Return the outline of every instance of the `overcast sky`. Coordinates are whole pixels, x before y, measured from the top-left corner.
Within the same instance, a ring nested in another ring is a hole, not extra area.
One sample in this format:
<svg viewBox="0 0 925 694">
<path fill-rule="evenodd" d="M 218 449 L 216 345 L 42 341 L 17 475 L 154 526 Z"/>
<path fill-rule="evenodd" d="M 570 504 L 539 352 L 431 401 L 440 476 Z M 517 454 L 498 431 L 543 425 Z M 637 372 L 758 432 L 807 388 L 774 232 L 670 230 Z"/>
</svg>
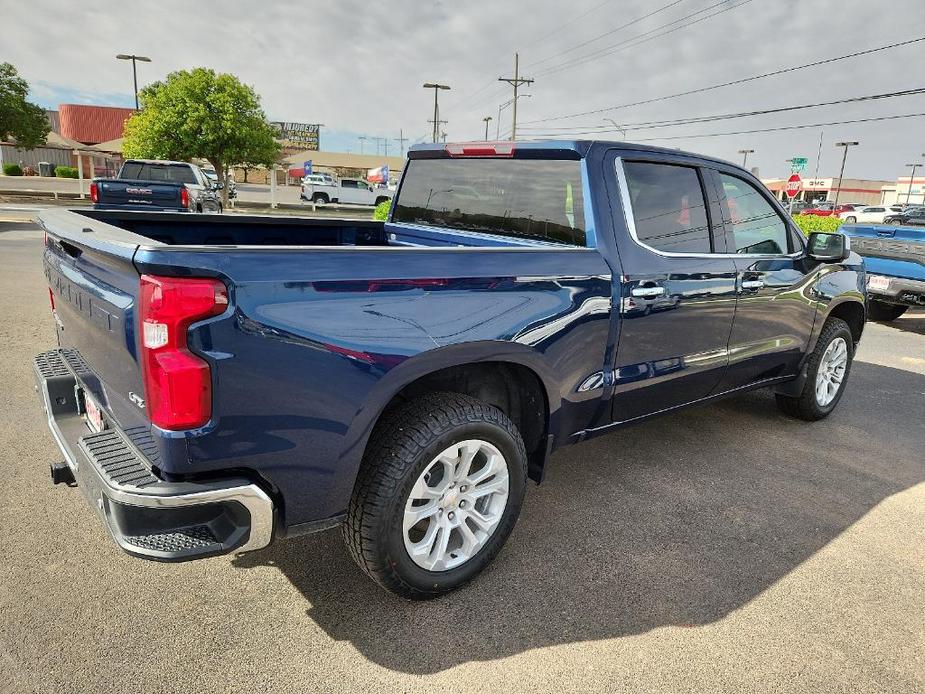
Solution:
<svg viewBox="0 0 925 694">
<path fill-rule="evenodd" d="M 519 49 L 524 76 L 536 78 L 519 106 L 520 137 L 557 128 L 597 129 L 612 119 L 619 125 L 775 108 L 924 87 L 925 42 L 790 74 L 650 104 L 561 120 L 527 122 L 668 95 L 925 35 L 924 0 L 726 0 L 572 0 L 482 0 L 466 2 L 253 2 L 195 3 L 164 0 L 143 3 L 102 0 L 85 3 L 33 2 L 5 3 L 1 14 L 6 25 L 0 60 L 12 62 L 32 85 L 32 98 L 48 108 L 65 102 L 131 105 L 131 64 L 113 59 L 116 52 L 149 55 L 154 62 L 139 65 L 140 84 L 164 77 L 170 71 L 201 66 L 235 74 L 258 91 L 270 119 L 324 123 L 322 149 L 359 152 L 358 134 L 391 138 L 390 153 L 395 153 L 400 129 L 413 142 L 430 137 L 433 92 L 420 87 L 425 80 L 450 84 L 453 90 L 441 93 L 441 114 L 449 140 L 482 138 L 484 116 L 498 117 L 498 107 L 511 97 L 511 88 L 496 81 L 513 73 L 513 52 Z M 700 138 L 687 136 L 908 114 L 925 113 L 925 96 L 920 95 L 658 129 L 628 129 L 626 139 L 682 148 L 740 161 L 739 148 L 755 149 L 748 162 L 765 177 L 789 174 L 786 158 L 803 155 L 810 160 L 806 175 L 814 175 L 821 128 Z M 849 156 L 845 177 L 893 179 L 925 153 L 925 115 L 912 118 L 824 127 L 819 176 L 837 176 L 840 156 L 835 141 L 860 140 Z M 501 134 L 510 129 L 511 109 L 502 111 Z M 610 50 L 570 68 L 567 62 Z M 668 4 L 668 9 L 634 22 Z"/>
</svg>

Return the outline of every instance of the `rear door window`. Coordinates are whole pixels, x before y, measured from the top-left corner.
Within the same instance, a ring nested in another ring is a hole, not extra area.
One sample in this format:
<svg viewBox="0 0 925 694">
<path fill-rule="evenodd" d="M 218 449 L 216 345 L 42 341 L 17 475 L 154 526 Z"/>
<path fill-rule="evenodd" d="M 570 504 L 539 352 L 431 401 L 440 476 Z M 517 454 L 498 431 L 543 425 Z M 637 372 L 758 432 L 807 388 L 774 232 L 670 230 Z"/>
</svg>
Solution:
<svg viewBox="0 0 925 694">
<path fill-rule="evenodd" d="M 655 250 L 674 253 L 708 253 L 712 251 L 710 230 L 700 178 L 696 168 L 671 164 L 626 161 L 623 165 L 633 214 L 637 241 Z"/>
<path fill-rule="evenodd" d="M 438 158 L 434 159 L 412 159 L 408 162 L 393 212 L 393 221 L 426 225 L 579 246 L 586 246 L 581 162 L 576 160 L 505 159 L 499 158 Z"/>
</svg>

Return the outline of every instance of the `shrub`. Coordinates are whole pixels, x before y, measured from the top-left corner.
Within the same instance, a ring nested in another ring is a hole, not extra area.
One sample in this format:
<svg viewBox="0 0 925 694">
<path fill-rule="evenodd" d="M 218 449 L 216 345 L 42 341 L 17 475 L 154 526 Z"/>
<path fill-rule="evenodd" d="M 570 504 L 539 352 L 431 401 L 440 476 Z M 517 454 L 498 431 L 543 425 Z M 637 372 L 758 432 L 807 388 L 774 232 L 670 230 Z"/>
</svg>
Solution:
<svg viewBox="0 0 925 694">
<path fill-rule="evenodd" d="M 57 166 L 54 171 L 56 177 L 65 178 L 71 178 L 75 179 L 79 177 L 77 167 L 67 166 Z"/>
<path fill-rule="evenodd" d="M 813 232 L 818 232 L 831 233 L 837 231 L 845 221 L 837 217 L 822 217 L 815 215 L 794 215 L 793 219 L 800 228 L 804 235 L 808 235 Z"/>
<path fill-rule="evenodd" d="M 8 176 L 22 176 L 23 172 L 22 168 L 17 164 L 5 164 L 3 167 L 3 173 Z"/>
<path fill-rule="evenodd" d="M 373 215 L 374 220 L 382 221 L 386 221 L 390 212 L 391 202 L 390 200 L 383 202 L 376 206 Z"/>
</svg>

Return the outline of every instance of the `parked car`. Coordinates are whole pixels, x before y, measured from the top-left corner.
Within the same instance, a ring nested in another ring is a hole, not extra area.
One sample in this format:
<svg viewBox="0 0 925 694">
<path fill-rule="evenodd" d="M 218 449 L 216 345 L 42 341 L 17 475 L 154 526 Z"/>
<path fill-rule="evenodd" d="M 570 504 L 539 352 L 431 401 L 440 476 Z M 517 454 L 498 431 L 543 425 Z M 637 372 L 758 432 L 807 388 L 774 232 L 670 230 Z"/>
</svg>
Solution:
<svg viewBox="0 0 925 694">
<path fill-rule="evenodd" d="M 888 207 L 880 205 L 863 207 L 859 210 L 852 209 L 841 212 L 838 217 L 842 219 L 847 223 L 852 224 L 857 222 L 878 224 L 883 223 L 886 216 L 892 214 Z"/>
<path fill-rule="evenodd" d="M 784 207 L 788 209 L 793 214 L 804 214 L 806 210 L 810 209 L 814 206 L 812 204 L 804 201 L 795 201 L 791 204 L 787 202 L 782 203 Z"/>
<path fill-rule="evenodd" d="M 317 204 L 336 203 L 344 203 L 364 205 L 377 205 L 393 197 L 394 192 L 386 188 L 375 187 L 363 180 L 345 178 L 333 183 L 321 183 L 311 182 L 302 184 L 301 199 Z"/>
<path fill-rule="evenodd" d="M 899 318 L 911 307 L 925 306 L 925 229 L 913 227 L 925 225 L 925 209 L 911 210 L 901 226 L 842 225 L 841 230 L 850 237 L 852 246 L 864 259 L 867 271 L 867 286 L 869 297 L 869 316 L 872 320 L 889 321 Z"/>
<path fill-rule="evenodd" d="M 225 182 L 228 188 L 228 196 L 231 200 L 236 198 L 236 184 L 233 173 L 229 170 L 226 175 L 226 180 Z M 203 172 L 207 178 L 216 190 L 220 190 L 221 188 L 216 171 L 213 169 L 204 168 Z"/>
<path fill-rule="evenodd" d="M 58 346 L 35 358 L 38 388 L 66 462 L 53 467 L 53 481 L 77 482 L 121 549 L 141 558 L 178 561 L 260 548 L 273 541 L 342 524 L 348 549 L 363 571 L 384 587 L 408 598 L 429 598 L 458 587 L 478 574 L 499 552 L 520 512 L 528 480 L 542 481 L 552 451 L 676 409 L 757 388 L 772 388 L 784 414 L 815 421 L 830 415 L 842 396 L 867 314 L 863 264 L 840 233 L 803 235 L 783 208 L 751 173 L 728 162 L 667 149 L 598 141 L 521 143 L 424 145 L 412 148 L 388 221 L 205 216 L 193 226 L 171 215 L 50 208 L 39 216 L 48 238 L 44 254 Z"/>
<path fill-rule="evenodd" d="M 844 212 L 852 211 L 851 206 L 839 204 L 837 207 L 832 203 L 822 203 L 808 209 L 803 212 L 803 214 L 814 215 L 823 217 L 830 216 L 836 216 Z"/>
<path fill-rule="evenodd" d="M 189 163 L 176 161 L 131 159 L 124 162 L 116 178 L 94 178 L 90 185 L 90 196 L 94 209 L 107 209 L 222 213 L 221 185 L 211 181 L 199 167 Z"/>
<path fill-rule="evenodd" d="M 897 213 L 891 211 L 884 219 L 884 224 L 903 226 L 925 226 L 925 207 L 915 206 L 911 206 L 904 211 Z"/>
</svg>

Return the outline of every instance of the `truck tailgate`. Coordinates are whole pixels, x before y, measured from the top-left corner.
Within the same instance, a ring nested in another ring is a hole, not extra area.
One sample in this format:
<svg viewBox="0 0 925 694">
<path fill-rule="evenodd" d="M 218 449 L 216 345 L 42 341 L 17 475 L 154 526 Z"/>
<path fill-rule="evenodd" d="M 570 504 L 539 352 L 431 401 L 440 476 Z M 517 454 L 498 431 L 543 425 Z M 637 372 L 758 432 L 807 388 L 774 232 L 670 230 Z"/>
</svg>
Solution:
<svg viewBox="0 0 925 694">
<path fill-rule="evenodd" d="M 135 206 L 143 208 L 149 207 L 159 209 L 164 208 L 181 209 L 181 198 L 180 191 L 185 186 L 181 183 L 159 182 L 125 179 L 101 179 L 96 182 L 98 198 L 96 204 L 100 206 Z"/>
<path fill-rule="evenodd" d="M 881 274 L 925 281 L 925 230 L 910 227 L 879 225 L 842 225 L 841 230 L 851 238 L 852 249 L 865 258 L 867 270 L 874 274 Z"/>
<path fill-rule="evenodd" d="M 135 308 L 139 287 L 139 275 L 131 261 L 137 246 L 128 243 L 102 242 L 88 229 L 83 239 L 70 234 L 63 238 L 48 232 L 43 265 L 53 298 L 59 345 L 71 369 L 100 406 L 124 429 L 146 423 L 144 410 L 137 404 L 143 392 L 141 371 L 137 358 Z"/>
</svg>

